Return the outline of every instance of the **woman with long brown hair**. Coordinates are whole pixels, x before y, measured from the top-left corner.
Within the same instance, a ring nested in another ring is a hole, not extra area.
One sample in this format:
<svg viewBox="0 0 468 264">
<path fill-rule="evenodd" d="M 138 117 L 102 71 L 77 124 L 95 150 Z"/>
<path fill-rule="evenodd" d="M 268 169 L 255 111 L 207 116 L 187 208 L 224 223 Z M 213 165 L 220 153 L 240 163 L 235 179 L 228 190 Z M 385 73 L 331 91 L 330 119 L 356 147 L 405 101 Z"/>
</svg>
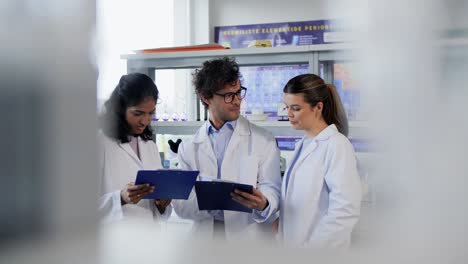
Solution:
<svg viewBox="0 0 468 264">
<path fill-rule="evenodd" d="M 357 170 L 355 154 L 352 145 L 347 138 L 348 132 L 348 122 L 340 99 L 334 86 L 325 83 L 320 77 L 313 74 L 304 74 L 295 77 L 288 81 L 283 90 L 290 123 L 296 129 L 306 131 L 303 139 L 297 143 L 293 159 L 285 174 L 282 185 L 280 211 L 279 234 L 284 244 L 291 246 L 334 249 L 339 248 L 345 248 L 349 246 L 351 232 L 358 220 L 360 212 L 361 192 L 361 185 Z"/>
</svg>

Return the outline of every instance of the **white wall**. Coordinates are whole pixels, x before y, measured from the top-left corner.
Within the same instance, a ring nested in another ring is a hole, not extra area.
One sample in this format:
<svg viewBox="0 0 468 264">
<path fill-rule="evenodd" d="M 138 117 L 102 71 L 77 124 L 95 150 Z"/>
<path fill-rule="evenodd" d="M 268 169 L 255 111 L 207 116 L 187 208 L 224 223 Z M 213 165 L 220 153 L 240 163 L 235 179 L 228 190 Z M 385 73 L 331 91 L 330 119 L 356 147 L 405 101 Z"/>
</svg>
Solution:
<svg viewBox="0 0 468 264">
<path fill-rule="evenodd" d="M 180 46 L 202 44 L 209 42 L 209 23 L 208 25 L 209 18 L 208 14 L 209 6 L 209 0 L 174 0 L 174 46 Z M 184 112 L 190 121 L 196 120 L 196 106 L 199 102 L 192 86 L 191 77 L 192 69 L 180 69 L 176 70 L 172 70 L 174 73 L 174 85 L 179 91 L 179 99 L 175 101 L 179 106 L 177 111 L 184 111 Z"/>
<path fill-rule="evenodd" d="M 151 0 L 118 1 L 106 0 L 98 0 L 96 8 L 97 23 L 96 27 L 97 33 L 96 51 L 97 63 L 99 68 L 98 89 L 97 97 L 99 107 L 106 100 L 114 89 L 122 75 L 127 73 L 126 62 L 125 60 L 120 59 L 120 55 L 130 53 L 134 50 L 174 46 L 173 1 Z M 161 99 L 165 99 L 171 105 L 175 105 L 172 100 L 174 88 L 173 84 L 174 74 L 170 71 L 165 71 L 158 74 L 156 83 L 161 95 Z"/>
</svg>

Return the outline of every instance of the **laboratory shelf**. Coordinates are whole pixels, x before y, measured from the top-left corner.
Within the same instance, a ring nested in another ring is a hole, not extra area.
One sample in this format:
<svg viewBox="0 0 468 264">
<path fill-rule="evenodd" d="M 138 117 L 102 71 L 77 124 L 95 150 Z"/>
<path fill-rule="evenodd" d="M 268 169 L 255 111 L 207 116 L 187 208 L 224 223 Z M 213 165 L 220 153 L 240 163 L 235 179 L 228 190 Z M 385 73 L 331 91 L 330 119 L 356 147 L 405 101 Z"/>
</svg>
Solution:
<svg viewBox="0 0 468 264">
<path fill-rule="evenodd" d="M 287 46 L 268 48 L 252 48 L 213 50 L 205 51 L 175 52 L 143 53 L 125 54 L 120 56 L 127 61 L 127 73 L 141 72 L 155 79 L 155 70 L 168 69 L 191 69 L 200 67 L 207 60 L 227 56 L 236 58 L 236 62 L 241 66 L 283 65 L 294 64 L 309 64 L 309 72 L 316 74 L 320 74 L 319 63 L 325 61 L 342 61 L 353 60 L 352 54 L 355 49 L 353 45 L 346 43 L 338 43 L 336 44 L 294 46 Z M 158 122 L 152 122 L 156 134 L 192 135 L 203 123 L 203 121 L 169 122 Z M 288 121 L 259 121 L 253 123 L 265 128 L 271 132 L 274 136 L 302 136 L 304 132 L 293 129 Z M 350 136 L 360 136 L 365 135 L 366 126 L 366 122 L 350 122 Z M 196 111 L 198 120 L 202 119 L 200 109 L 192 109 Z"/>
<path fill-rule="evenodd" d="M 192 135 L 196 132 L 199 127 L 203 125 L 204 121 L 187 121 L 183 122 L 163 121 L 162 122 L 158 121 L 159 122 L 152 122 L 151 126 L 157 134 Z M 293 129 L 289 122 L 290 121 L 252 121 L 254 124 L 264 128 L 271 132 L 275 136 L 300 136 L 304 135 L 304 131 L 298 130 Z M 364 133 L 360 130 L 365 130 L 367 127 L 367 122 L 359 121 L 349 121 L 350 135 L 360 135 Z"/>
<path fill-rule="evenodd" d="M 121 59 L 127 60 L 127 72 L 142 72 L 146 73 L 150 70 L 163 69 L 187 69 L 200 67 L 204 61 L 216 58 L 227 56 L 236 58 L 236 62 L 241 66 L 277 65 L 307 63 L 310 65 L 312 72 L 317 72 L 318 65 L 313 62 L 319 60 L 319 55 L 326 59 L 333 59 L 337 56 L 349 56 L 352 46 L 348 44 L 328 44 L 324 45 L 289 46 L 269 48 L 253 48 L 233 49 L 202 51 L 180 52 L 140 53 L 121 55 Z M 337 54 L 335 57 L 331 54 Z"/>
</svg>

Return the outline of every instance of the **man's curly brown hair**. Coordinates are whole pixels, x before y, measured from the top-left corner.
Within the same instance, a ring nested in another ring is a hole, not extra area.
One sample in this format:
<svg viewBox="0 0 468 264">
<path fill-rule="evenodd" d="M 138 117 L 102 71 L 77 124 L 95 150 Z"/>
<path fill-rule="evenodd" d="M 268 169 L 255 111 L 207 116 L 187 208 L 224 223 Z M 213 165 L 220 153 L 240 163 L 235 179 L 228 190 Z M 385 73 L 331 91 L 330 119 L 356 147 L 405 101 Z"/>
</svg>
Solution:
<svg viewBox="0 0 468 264">
<path fill-rule="evenodd" d="M 196 70 L 193 74 L 193 84 L 195 87 L 195 91 L 199 98 L 206 98 L 208 99 L 213 97 L 215 92 L 222 90 L 225 86 L 227 84 L 235 85 L 238 80 L 242 77 L 239 71 L 239 67 L 234 58 L 225 57 L 223 58 L 215 59 L 204 62 L 202 68 Z M 207 105 L 202 99 L 202 102 L 206 108 Z"/>
</svg>

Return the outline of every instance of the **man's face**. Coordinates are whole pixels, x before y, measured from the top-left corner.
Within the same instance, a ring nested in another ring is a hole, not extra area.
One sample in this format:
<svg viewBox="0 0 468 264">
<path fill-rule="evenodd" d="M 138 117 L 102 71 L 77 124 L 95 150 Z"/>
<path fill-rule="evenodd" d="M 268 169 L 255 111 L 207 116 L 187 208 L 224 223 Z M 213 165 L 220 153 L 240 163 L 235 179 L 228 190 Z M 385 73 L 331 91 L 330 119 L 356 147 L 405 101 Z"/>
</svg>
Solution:
<svg viewBox="0 0 468 264">
<path fill-rule="evenodd" d="M 229 94 L 237 93 L 241 90 L 240 81 L 236 81 L 234 85 L 230 84 L 226 84 L 222 90 L 220 90 L 214 94 L 212 98 L 204 99 L 205 103 L 207 103 L 209 108 L 210 118 L 213 124 L 219 128 L 221 126 L 227 121 L 232 121 L 237 120 L 240 114 L 240 105 L 242 100 L 237 96 L 224 96 L 222 95 Z M 232 99 L 232 101 L 228 103 L 225 102 Z"/>
</svg>

